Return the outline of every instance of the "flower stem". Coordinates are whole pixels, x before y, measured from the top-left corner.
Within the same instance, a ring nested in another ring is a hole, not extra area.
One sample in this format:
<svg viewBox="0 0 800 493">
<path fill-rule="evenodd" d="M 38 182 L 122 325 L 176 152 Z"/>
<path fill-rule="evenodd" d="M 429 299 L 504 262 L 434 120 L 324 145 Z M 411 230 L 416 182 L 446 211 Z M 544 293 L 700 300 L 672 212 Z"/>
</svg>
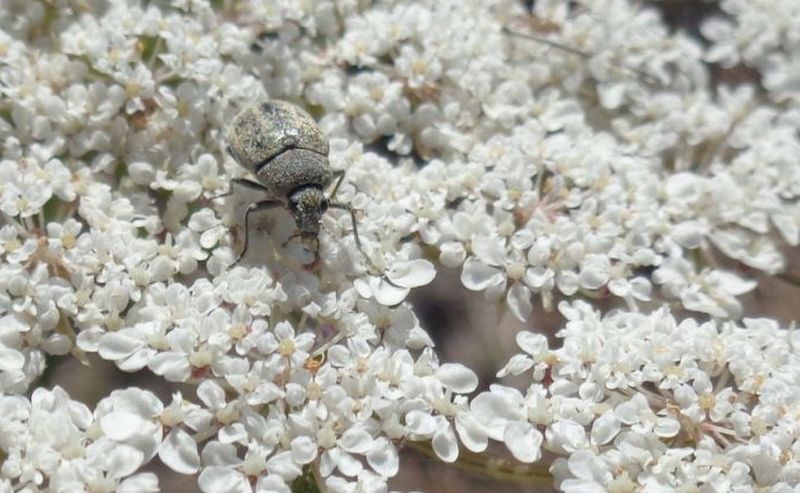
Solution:
<svg viewBox="0 0 800 493">
<path fill-rule="evenodd" d="M 459 454 L 459 458 L 453 465 L 462 470 L 475 475 L 499 481 L 511 483 L 550 486 L 554 485 L 554 479 L 547 466 L 540 463 L 532 464 L 526 464 L 510 459 L 500 459 L 492 457 L 485 453 L 476 453 L 462 449 Z M 404 444 L 435 460 L 441 461 L 432 449 L 431 442 L 414 442 L 408 441 Z"/>
</svg>

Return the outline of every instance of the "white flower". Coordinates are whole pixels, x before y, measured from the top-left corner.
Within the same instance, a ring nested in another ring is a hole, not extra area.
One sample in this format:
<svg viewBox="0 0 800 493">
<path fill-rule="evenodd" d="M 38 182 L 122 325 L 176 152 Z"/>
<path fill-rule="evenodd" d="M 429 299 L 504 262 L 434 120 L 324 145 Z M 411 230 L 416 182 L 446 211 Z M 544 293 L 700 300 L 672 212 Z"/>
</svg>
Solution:
<svg viewBox="0 0 800 493">
<path fill-rule="evenodd" d="M 421 54 L 413 47 L 408 45 L 403 45 L 400 51 L 400 55 L 395 60 L 395 65 L 399 74 L 405 78 L 408 86 L 412 89 L 418 89 L 428 85 L 434 86 L 442 72 L 441 64 L 434 53 L 426 51 Z"/>
<path fill-rule="evenodd" d="M 515 389 L 494 385 L 490 392 L 482 393 L 471 402 L 471 410 L 478 422 L 485 426 L 489 437 L 495 440 L 504 442 L 515 458 L 523 462 L 532 462 L 538 460 L 541 456 L 541 446 L 544 436 L 528 420 L 527 399 Z M 529 397 L 536 400 L 537 396 L 534 394 Z"/>
<path fill-rule="evenodd" d="M 408 295 L 411 288 L 422 286 L 431 282 L 435 275 L 435 269 L 431 263 L 423 259 L 399 260 L 391 264 L 382 276 L 369 275 L 358 279 L 354 282 L 354 286 L 361 296 L 367 298 L 373 297 L 381 304 L 387 306 L 394 306 L 400 304 Z"/>
<path fill-rule="evenodd" d="M 526 321 L 532 310 L 531 290 L 522 280 L 525 274 L 526 267 L 523 254 L 517 250 L 512 248 L 508 253 L 503 241 L 497 237 L 474 237 L 471 244 L 475 256 L 468 257 L 464 264 L 461 278 L 463 283 L 468 289 L 477 290 L 486 290 L 487 295 L 493 298 L 505 295 L 506 301 L 513 314 L 521 321 Z M 511 284 L 507 289 L 509 279 Z"/>
</svg>

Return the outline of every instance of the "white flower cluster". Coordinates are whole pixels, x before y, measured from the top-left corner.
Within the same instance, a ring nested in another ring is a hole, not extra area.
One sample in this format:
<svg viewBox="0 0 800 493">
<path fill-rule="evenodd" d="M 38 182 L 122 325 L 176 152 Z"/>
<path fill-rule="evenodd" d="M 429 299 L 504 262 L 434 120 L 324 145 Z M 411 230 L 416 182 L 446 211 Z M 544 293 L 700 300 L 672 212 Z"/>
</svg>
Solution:
<svg viewBox="0 0 800 493">
<path fill-rule="evenodd" d="M 1 467 L 0 490 L 5 492 L 20 491 L 31 492 L 43 490 L 57 492 L 81 491 L 135 493 L 159 492 L 157 477 L 152 473 L 135 473 L 138 469 L 156 454 L 162 439 L 162 423 L 158 421 L 164 405 L 152 393 L 135 387 L 115 392 L 98 403 L 94 413 L 81 403 L 71 400 L 63 389 L 56 387 L 52 391 L 41 388 L 35 390 L 29 400 L 19 395 L 2 395 L 0 399 L 3 462 Z"/>
<path fill-rule="evenodd" d="M 773 275 L 785 267 L 780 247 L 800 243 L 800 152 L 796 9 L 774 26 L 746 2 L 721 2 L 728 18 L 703 25 L 711 46 L 669 31 L 656 13 L 623 0 L 537 1 L 530 12 L 518 0 L 242 1 L 8 0 L 0 3 L 0 411 L 0 491 L 157 491 L 157 477 L 137 471 L 155 457 L 179 474 L 196 474 L 203 492 L 291 491 L 295 480 L 309 475 L 329 492 L 383 492 L 399 468 L 398 445 L 425 441 L 442 462 L 458 461 L 460 448 L 483 454 L 490 439 L 504 441 L 519 462 L 538 461 L 542 446 L 562 457 L 552 468 L 565 491 L 630 490 L 633 484 L 661 492 L 691 479 L 704 484 L 782 488 L 798 483 L 794 431 L 797 402 L 792 334 L 766 321 L 744 320 L 738 297 L 757 284 L 731 270 L 738 264 Z M 238 189 L 224 199 L 232 179 L 246 173 L 225 155 L 224 127 L 243 105 L 262 98 L 288 99 L 312 112 L 331 141 L 330 166 L 347 174 L 337 198 L 358 210 L 359 251 L 349 215 L 334 211 L 323 217 L 318 264 L 297 240 L 291 216 L 281 209 L 252 217 L 246 266 L 232 266 L 243 246 L 242 206 L 253 198 Z M 500 375 L 533 371 L 533 385 L 524 393 L 499 385 L 469 401 L 479 379 L 464 365 L 441 362 L 407 298 L 412 289 L 429 284 L 440 268 L 459 268 L 461 285 L 504 302 L 518 319 L 526 322 L 537 302 L 551 309 L 559 297 L 617 298 L 630 310 L 601 318 L 585 304 L 560 305 L 568 320 L 561 349 L 549 349 L 543 336 L 521 333 L 522 350 Z M 113 392 L 92 410 L 39 381 L 53 358 L 70 354 L 84 362 L 93 353 L 129 373 L 146 369 L 163 380 L 196 386 L 196 398 L 176 393 L 168 404 L 138 387 Z M 766 95 L 754 85 L 714 86 L 704 61 L 748 64 L 762 73 Z M 641 314 L 665 301 L 719 320 L 676 322 L 666 309 Z M 755 30 L 765 37 L 751 50 L 738 41 Z"/>
<path fill-rule="evenodd" d="M 719 4 L 723 14 L 707 20 L 702 26 L 702 34 L 713 43 L 705 55 L 706 60 L 719 63 L 724 67 L 730 68 L 741 64 L 758 70 L 762 80 L 763 87 L 768 91 L 771 98 L 777 101 L 789 99 L 796 110 L 798 102 L 798 86 L 800 79 L 800 6 L 792 0 L 758 1 L 724 0 Z"/>
<path fill-rule="evenodd" d="M 512 357 L 498 375 L 530 375 L 531 384 L 524 392 L 498 384 L 473 399 L 470 406 L 475 418 L 488 429 L 492 439 L 504 442 L 516 459 L 528 463 L 539 459 L 543 449 L 560 456 L 551 467 L 559 489 L 566 492 L 615 491 L 794 491 L 800 479 L 800 464 L 795 457 L 800 447 L 797 431 L 800 407 L 800 382 L 797 377 L 800 338 L 795 330 L 781 330 L 772 319 L 745 319 L 744 324 L 676 320 L 664 309 L 648 314 L 621 312 L 602 317 L 585 302 L 559 305 L 568 322 L 558 336 L 562 340 L 559 348 L 551 349 L 544 335 L 523 331 L 516 338 L 523 352 Z"/>
</svg>

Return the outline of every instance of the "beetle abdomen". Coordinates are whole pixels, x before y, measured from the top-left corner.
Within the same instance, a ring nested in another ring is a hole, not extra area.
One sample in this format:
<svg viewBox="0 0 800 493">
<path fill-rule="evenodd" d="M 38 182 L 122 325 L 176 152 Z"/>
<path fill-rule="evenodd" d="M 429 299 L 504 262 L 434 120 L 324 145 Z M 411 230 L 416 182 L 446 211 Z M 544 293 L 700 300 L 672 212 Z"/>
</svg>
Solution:
<svg viewBox="0 0 800 493">
<path fill-rule="evenodd" d="M 318 154 L 327 161 L 329 149 L 328 141 L 311 116 L 300 108 L 283 101 L 269 101 L 250 105 L 242 110 L 234 119 L 229 126 L 226 137 L 230 151 L 235 159 L 244 167 L 257 174 L 263 181 L 264 177 L 263 171 L 269 168 L 269 162 L 276 157 L 292 149 L 306 150 Z"/>
<path fill-rule="evenodd" d="M 304 149 L 295 148 L 287 150 L 276 155 L 261 166 L 256 173 L 260 181 L 266 185 L 277 196 L 286 196 L 298 187 L 311 185 L 315 185 L 324 188 L 329 184 L 332 178 L 332 172 L 329 166 L 327 157 L 317 152 Z"/>
</svg>

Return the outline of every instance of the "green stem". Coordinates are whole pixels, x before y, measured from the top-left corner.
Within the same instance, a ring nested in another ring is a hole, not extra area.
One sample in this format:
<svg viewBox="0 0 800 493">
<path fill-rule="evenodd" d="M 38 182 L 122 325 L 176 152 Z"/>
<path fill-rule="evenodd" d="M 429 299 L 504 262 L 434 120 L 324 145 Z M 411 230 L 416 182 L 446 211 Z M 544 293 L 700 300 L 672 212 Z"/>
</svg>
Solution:
<svg viewBox="0 0 800 493">
<path fill-rule="evenodd" d="M 776 277 L 781 280 L 796 287 L 800 287 L 800 275 L 786 272 L 776 274 Z"/>
<path fill-rule="evenodd" d="M 459 459 L 452 465 L 458 468 L 472 474 L 503 482 L 521 484 L 529 484 L 545 486 L 553 486 L 554 479 L 547 466 L 540 464 L 526 464 L 510 459 L 500 459 L 489 456 L 485 453 L 476 453 L 463 449 L 459 452 Z M 433 450 L 430 442 L 404 442 L 404 445 L 408 446 L 437 461 L 441 461 Z"/>
</svg>

